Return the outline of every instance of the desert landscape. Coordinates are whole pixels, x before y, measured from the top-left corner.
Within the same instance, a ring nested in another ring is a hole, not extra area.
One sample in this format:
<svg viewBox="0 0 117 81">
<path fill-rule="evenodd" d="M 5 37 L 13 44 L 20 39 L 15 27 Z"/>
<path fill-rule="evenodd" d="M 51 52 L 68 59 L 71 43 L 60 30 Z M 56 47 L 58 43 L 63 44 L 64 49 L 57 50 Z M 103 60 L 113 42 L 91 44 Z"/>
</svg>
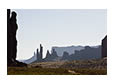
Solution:
<svg viewBox="0 0 117 81">
<path fill-rule="evenodd" d="M 104 59 L 92 60 L 87 60 L 83 61 L 85 60 L 79 61 L 67 61 L 51 62 L 43 62 L 28 64 L 28 66 L 26 67 L 8 67 L 8 74 L 11 75 L 106 75 L 107 73 L 107 58 L 102 58 Z"/>
<path fill-rule="evenodd" d="M 106 10 L 79 10 L 75 9 L 71 10 L 63 9 L 53 10 L 55 9 L 49 10 L 38 9 L 36 10 L 23 10 L 15 9 L 17 10 L 15 11 L 10 10 L 12 9 L 7 9 L 7 74 L 10 75 L 107 75 L 107 39 L 105 19 L 106 19 Z M 17 33 L 18 29 L 20 34 L 19 33 L 17 37 Z M 99 20 L 103 20 L 103 26 L 101 21 Z M 17 24 L 17 20 L 18 18 L 19 22 Z M 16 11 L 18 11 L 18 16 L 16 12 Z M 97 18 L 99 22 L 97 24 Z M 26 21 L 27 22 L 22 22 L 22 21 Z M 72 14 L 74 13 L 75 15 Z"/>
</svg>

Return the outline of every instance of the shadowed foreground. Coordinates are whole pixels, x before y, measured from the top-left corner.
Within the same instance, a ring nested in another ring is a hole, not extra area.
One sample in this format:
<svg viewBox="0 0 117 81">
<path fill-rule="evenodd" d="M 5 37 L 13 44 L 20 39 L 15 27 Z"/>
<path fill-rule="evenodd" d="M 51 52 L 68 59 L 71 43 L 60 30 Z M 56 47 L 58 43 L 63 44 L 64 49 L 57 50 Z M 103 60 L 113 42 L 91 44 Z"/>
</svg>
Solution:
<svg viewBox="0 0 117 81">
<path fill-rule="evenodd" d="M 28 67 L 8 67 L 8 75 L 106 75 L 107 73 L 107 58 L 102 58 L 104 59 L 90 60 L 70 61 L 66 61 L 50 62 L 38 62 L 30 64 L 28 64 Z"/>
<path fill-rule="evenodd" d="M 107 70 L 106 69 L 104 70 L 88 69 L 71 69 L 57 68 L 33 68 L 19 67 L 9 67 L 8 70 L 8 75 L 106 75 L 107 74 Z"/>
</svg>

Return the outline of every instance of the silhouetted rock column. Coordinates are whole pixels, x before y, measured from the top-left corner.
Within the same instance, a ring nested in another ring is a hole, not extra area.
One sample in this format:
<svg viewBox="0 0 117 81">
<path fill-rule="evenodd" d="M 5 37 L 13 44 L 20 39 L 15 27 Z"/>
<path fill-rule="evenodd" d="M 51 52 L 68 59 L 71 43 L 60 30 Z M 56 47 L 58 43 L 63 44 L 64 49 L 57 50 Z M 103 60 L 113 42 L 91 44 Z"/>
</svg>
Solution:
<svg viewBox="0 0 117 81">
<path fill-rule="evenodd" d="M 18 28 L 16 21 L 16 16 L 18 15 L 14 12 L 12 12 L 11 17 L 10 19 L 10 9 L 7 9 L 7 59 L 8 65 L 9 65 L 15 62 L 16 60 L 17 46 L 16 33 L 16 32 Z"/>
<path fill-rule="evenodd" d="M 12 33 L 11 29 L 12 29 L 10 25 L 10 9 L 7 9 L 7 65 L 10 65 L 12 62 L 12 50 L 11 37 L 11 33 Z"/>
<path fill-rule="evenodd" d="M 41 60 L 40 59 L 40 55 L 37 47 L 37 53 L 36 51 L 37 57 L 37 61 Z"/>
<path fill-rule="evenodd" d="M 16 34 L 18 27 L 16 21 L 17 23 L 16 16 L 17 16 L 16 12 L 13 11 L 10 18 L 10 9 L 7 9 L 7 66 L 22 66 L 20 67 L 25 66 L 27 66 L 27 64 L 20 62 L 16 60 L 17 54 L 17 43 Z"/>
<path fill-rule="evenodd" d="M 105 37 L 102 41 L 102 58 L 105 57 L 107 57 L 107 36 L 105 36 Z"/>
<path fill-rule="evenodd" d="M 51 58 L 51 53 L 50 55 L 49 50 L 47 50 L 46 57 L 47 58 Z"/>
<path fill-rule="evenodd" d="M 43 52 L 43 48 L 41 44 L 40 45 L 40 58 L 42 61 Z"/>
<path fill-rule="evenodd" d="M 51 57 L 53 58 L 57 58 L 58 56 L 56 51 L 54 50 L 56 49 L 52 49 L 52 52 Z"/>
<path fill-rule="evenodd" d="M 17 14 L 14 12 L 13 11 L 10 19 L 10 24 L 12 28 L 11 34 L 11 38 L 12 42 L 11 40 L 12 48 L 12 60 L 15 61 L 16 61 L 17 51 L 17 43 L 16 34 L 18 27 L 16 22 L 17 22 L 16 18 Z"/>
</svg>

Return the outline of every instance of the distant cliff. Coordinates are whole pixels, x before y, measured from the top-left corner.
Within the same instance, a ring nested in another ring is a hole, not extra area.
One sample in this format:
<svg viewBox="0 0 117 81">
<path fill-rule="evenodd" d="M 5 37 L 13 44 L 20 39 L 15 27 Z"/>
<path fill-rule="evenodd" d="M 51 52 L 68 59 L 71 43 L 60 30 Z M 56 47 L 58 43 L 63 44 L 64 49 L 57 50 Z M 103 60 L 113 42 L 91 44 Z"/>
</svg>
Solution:
<svg viewBox="0 0 117 81">
<path fill-rule="evenodd" d="M 43 61 L 37 61 L 37 58 L 38 54 L 37 56 L 38 53 L 35 54 L 34 52 L 34 56 L 33 56 L 29 59 L 22 62 L 27 63 L 29 63 L 27 64 L 34 62 L 40 62 L 44 61 L 42 62 L 54 61 L 69 60 L 82 60 L 93 59 L 97 59 L 101 58 L 101 46 L 100 45 L 98 46 L 78 46 L 79 49 L 76 49 L 77 47 L 72 46 L 68 47 L 61 47 L 57 48 L 59 47 L 56 48 L 60 49 L 62 48 L 62 52 L 63 51 L 62 56 L 58 56 L 61 54 L 57 53 L 58 50 L 55 48 L 57 47 L 54 47 L 55 49 L 52 48 L 52 52 L 50 54 L 49 50 L 47 50 L 46 57 L 41 60 Z M 70 54 L 71 52 L 70 53 L 66 51 L 63 50 L 65 49 L 70 49 L 68 50 L 69 52 L 71 48 L 73 52 L 74 53 Z M 74 47 L 75 49 L 73 49 Z"/>
<path fill-rule="evenodd" d="M 99 46 L 96 48 L 88 46 L 85 46 L 83 50 L 77 51 L 79 50 L 75 50 L 73 54 L 69 55 L 69 53 L 65 52 L 64 53 L 62 57 L 62 60 L 82 60 L 93 59 L 97 59 L 101 58 L 101 46 Z"/>
<path fill-rule="evenodd" d="M 70 55 L 74 53 L 75 50 L 79 50 L 79 51 L 85 48 L 82 46 L 72 46 L 60 47 L 55 46 L 51 48 L 54 49 L 55 49 L 56 53 L 57 51 L 58 56 L 63 56 L 64 51 L 68 52 Z"/>
</svg>

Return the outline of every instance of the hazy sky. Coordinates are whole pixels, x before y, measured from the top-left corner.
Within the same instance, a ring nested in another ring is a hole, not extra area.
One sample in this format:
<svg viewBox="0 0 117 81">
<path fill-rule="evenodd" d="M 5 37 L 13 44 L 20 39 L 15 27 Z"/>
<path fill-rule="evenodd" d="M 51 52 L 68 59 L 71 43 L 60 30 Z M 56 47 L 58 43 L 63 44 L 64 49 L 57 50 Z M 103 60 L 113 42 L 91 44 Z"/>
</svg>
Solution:
<svg viewBox="0 0 117 81">
<path fill-rule="evenodd" d="M 18 51 L 18 55 L 17 59 L 27 59 L 33 56 L 34 52 L 39 47 L 41 43 L 44 49 L 44 57 L 46 54 L 47 49 L 51 50 L 51 47 L 54 46 L 67 46 L 76 45 L 74 46 L 83 45 L 88 45 L 92 46 L 97 45 L 101 45 L 101 40 L 103 39 L 107 32 L 106 27 L 107 29 L 107 11 L 104 9 L 95 9 L 97 10 L 85 9 L 63 9 L 15 9 L 13 10 L 17 12 L 17 18 L 18 28 L 17 35 L 18 45 L 17 49 Z"/>
</svg>

